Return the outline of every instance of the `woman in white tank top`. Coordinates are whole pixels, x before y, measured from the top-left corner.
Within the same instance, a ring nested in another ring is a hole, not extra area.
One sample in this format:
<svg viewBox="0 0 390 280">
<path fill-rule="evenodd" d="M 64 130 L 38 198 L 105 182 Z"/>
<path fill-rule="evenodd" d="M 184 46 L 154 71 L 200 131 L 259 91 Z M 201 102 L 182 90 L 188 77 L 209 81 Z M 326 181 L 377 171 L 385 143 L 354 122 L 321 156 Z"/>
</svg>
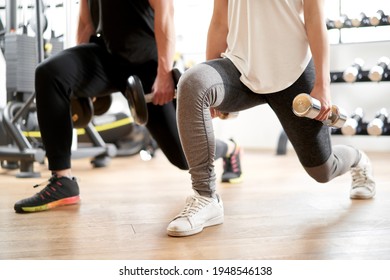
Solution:
<svg viewBox="0 0 390 280">
<path fill-rule="evenodd" d="M 180 79 L 178 87 L 178 123 L 181 142 L 189 165 L 194 195 L 188 199 L 185 208 L 168 226 L 168 235 L 185 236 L 199 233 L 206 227 L 223 223 L 224 210 L 221 197 L 216 193 L 216 184 L 214 166 L 215 141 L 212 118 L 222 112 L 235 112 L 263 104 L 268 104 L 275 113 L 282 125 L 303 167 L 312 178 L 321 183 L 327 182 L 351 170 L 352 180 L 350 199 L 369 199 L 375 195 L 375 184 L 369 159 L 364 153 L 350 146 L 342 145 L 332 146 L 328 127 L 321 122 L 327 119 L 331 111 L 329 49 L 324 11 L 324 0 L 214 0 L 214 10 L 209 29 L 206 54 L 207 61 L 190 68 Z M 321 102 L 321 111 L 315 119 L 296 117 L 292 111 L 292 100 L 303 91 Z M 252 124 L 253 130 L 262 125 L 263 119 L 255 119 Z"/>
</svg>

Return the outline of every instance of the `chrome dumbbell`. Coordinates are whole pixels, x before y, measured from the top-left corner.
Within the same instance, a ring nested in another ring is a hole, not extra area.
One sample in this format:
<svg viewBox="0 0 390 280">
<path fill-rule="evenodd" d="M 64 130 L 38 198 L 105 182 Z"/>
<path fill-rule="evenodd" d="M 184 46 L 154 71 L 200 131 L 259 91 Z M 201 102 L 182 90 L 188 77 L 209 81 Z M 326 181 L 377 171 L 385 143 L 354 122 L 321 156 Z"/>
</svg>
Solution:
<svg viewBox="0 0 390 280">
<path fill-rule="evenodd" d="M 327 29 L 332 29 L 336 28 L 335 25 L 335 21 L 328 18 L 326 20 L 326 25 Z"/>
<path fill-rule="evenodd" d="M 370 24 L 373 26 L 377 26 L 381 24 L 388 24 L 390 20 L 389 21 L 389 16 L 385 14 L 383 10 L 378 10 L 374 15 L 370 17 Z"/>
<path fill-rule="evenodd" d="M 350 20 L 346 14 L 342 15 L 334 21 L 335 28 L 341 29 L 342 28 L 347 28 L 352 27 L 351 18 Z"/>
<path fill-rule="evenodd" d="M 355 135 L 360 133 L 362 129 L 363 118 L 364 114 L 363 110 L 361 107 L 357 107 L 351 117 L 348 118 L 345 123 L 342 127 L 340 132 L 344 135 Z"/>
<path fill-rule="evenodd" d="M 292 107 L 294 114 L 300 117 L 305 117 L 313 119 L 317 117 L 321 109 L 321 105 L 320 101 L 316 99 L 305 93 L 301 93 L 294 98 Z M 343 110 L 335 105 L 332 106 L 332 111 L 330 115 L 327 120 L 323 121 L 324 124 L 331 127 L 340 128 L 343 126 L 347 119 L 347 117 Z"/>
<path fill-rule="evenodd" d="M 390 60 L 390 58 L 388 57 L 383 56 L 378 60 L 377 65 L 376 65 L 370 69 L 368 76 L 371 81 L 377 82 L 381 81 L 385 73 L 385 71 L 389 70 Z"/>
<path fill-rule="evenodd" d="M 352 83 L 358 80 L 359 76 L 360 75 L 361 75 L 362 68 L 364 64 L 364 60 L 360 58 L 356 58 L 351 66 L 348 67 L 343 73 L 343 77 L 344 81 L 348 83 Z"/>
<path fill-rule="evenodd" d="M 354 27 L 369 26 L 370 24 L 370 20 L 368 16 L 365 13 L 361 12 L 358 17 L 351 19 L 352 26 Z"/>
<path fill-rule="evenodd" d="M 372 121 L 368 123 L 367 128 L 367 133 L 370 135 L 377 136 L 381 135 L 386 134 L 389 129 L 388 126 L 388 113 L 386 109 L 387 108 L 382 108 L 377 112 L 375 117 Z"/>
</svg>

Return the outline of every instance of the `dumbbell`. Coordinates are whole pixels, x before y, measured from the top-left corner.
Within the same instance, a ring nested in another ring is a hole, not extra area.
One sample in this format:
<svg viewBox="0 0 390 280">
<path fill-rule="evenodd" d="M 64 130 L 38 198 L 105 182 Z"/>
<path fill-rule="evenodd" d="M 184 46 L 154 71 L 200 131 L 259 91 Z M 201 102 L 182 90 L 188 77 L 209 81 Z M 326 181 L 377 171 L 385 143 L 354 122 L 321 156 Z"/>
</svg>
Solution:
<svg viewBox="0 0 390 280">
<path fill-rule="evenodd" d="M 150 93 L 148 94 L 144 94 L 142 84 L 139 78 L 135 75 L 128 77 L 126 91 L 122 94 L 127 98 L 130 110 L 135 122 L 140 125 L 145 125 L 148 120 L 148 113 L 146 104 L 152 102 L 154 94 Z M 181 72 L 176 67 L 172 71 L 173 79 L 176 87 L 181 76 Z M 234 118 L 238 116 L 238 112 L 234 112 L 230 113 L 223 113 L 218 117 L 221 119 L 230 119 Z"/>
<path fill-rule="evenodd" d="M 340 29 L 343 28 L 348 28 L 352 26 L 351 20 L 349 19 L 347 15 L 341 15 L 339 18 L 334 21 L 335 27 L 336 28 Z"/>
<path fill-rule="evenodd" d="M 354 135 L 359 134 L 362 130 L 363 119 L 364 113 L 362 107 L 357 107 L 351 117 L 349 117 L 341 128 L 341 131 L 343 135 Z"/>
<path fill-rule="evenodd" d="M 294 114 L 300 117 L 305 117 L 313 119 L 317 117 L 321 109 L 321 105 L 320 101 L 316 99 L 305 93 L 301 93 L 294 98 L 293 102 L 292 107 Z M 347 119 L 347 117 L 343 110 L 336 106 L 337 105 L 332 105 L 332 111 L 327 120 L 323 121 L 324 124 L 331 127 L 340 128 L 343 126 Z"/>
<path fill-rule="evenodd" d="M 71 115 L 73 123 L 73 128 L 85 128 L 92 119 L 94 115 L 102 115 L 108 111 L 111 106 L 112 102 L 112 95 L 106 95 L 98 97 L 93 98 L 85 97 L 81 97 L 71 96 Z"/>
<path fill-rule="evenodd" d="M 370 24 L 370 20 L 368 16 L 365 13 L 361 12 L 358 17 L 351 20 L 352 26 L 354 27 L 369 26 Z"/>
<path fill-rule="evenodd" d="M 381 24 L 388 24 L 389 22 L 389 16 L 385 15 L 384 11 L 382 10 L 378 10 L 374 15 L 370 17 L 370 24 L 373 26 L 377 26 Z"/>
<path fill-rule="evenodd" d="M 383 134 L 387 134 L 387 133 L 389 129 L 388 117 L 388 113 L 386 109 L 382 108 L 377 112 L 375 117 L 367 126 L 367 132 L 369 135 L 378 136 Z"/>
<path fill-rule="evenodd" d="M 331 71 L 330 73 L 331 83 L 337 83 L 341 82 L 343 83 L 345 82 L 343 78 L 343 72 L 335 71 Z"/>
<path fill-rule="evenodd" d="M 378 60 L 377 65 L 370 69 L 368 76 L 371 81 L 377 82 L 381 81 L 385 73 L 385 71 L 389 70 L 390 60 L 390 58 L 383 56 L 385 57 L 382 57 Z"/>
<path fill-rule="evenodd" d="M 326 26 L 328 30 L 331 29 L 337 28 L 335 26 L 335 21 L 328 18 L 326 20 Z"/>
<path fill-rule="evenodd" d="M 106 95 L 93 98 L 92 101 L 93 106 L 94 110 L 94 115 L 100 116 L 106 113 L 110 108 L 112 104 L 112 99 L 113 99 L 111 94 L 107 95 Z"/>
<path fill-rule="evenodd" d="M 356 58 L 351 66 L 348 67 L 343 73 L 343 78 L 345 82 L 352 83 L 359 79 L 361 74 L 362 68 L 364 64 L 364 61 L 360 58 Z"/>
<path fill-rule="evenodd" d="M 92 118 L 94 114 L 93 104 L 91 98 L 85 97 L 71 97 L 71 115 L 73 123 L 73 127 L 76 128 L 85 128 L 92 119 Z"/>
</svg>

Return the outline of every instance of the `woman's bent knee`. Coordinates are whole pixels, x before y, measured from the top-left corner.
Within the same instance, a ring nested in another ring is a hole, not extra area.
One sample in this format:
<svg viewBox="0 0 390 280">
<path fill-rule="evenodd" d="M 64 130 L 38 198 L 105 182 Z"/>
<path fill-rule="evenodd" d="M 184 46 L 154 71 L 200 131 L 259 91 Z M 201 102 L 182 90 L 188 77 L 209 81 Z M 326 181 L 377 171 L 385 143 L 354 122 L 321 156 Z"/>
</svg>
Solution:
<svg viewBox="0 0 390 280">
<path fill-rule="evenodd" d="M 330 176 L 329 175 L 326 171 L 322 173 L 316 172 L 311 172 L 307 170 L 306 170 L 309 175 L 310 176 L 316 181 L 319 183 L 326 183 L 330 181 L 331 181 L 332 177 Z"/>
<path fill-rule="evenodd" d="M 328 161 L 323 164 L 319 166 L 313 167 L 304 167 L 304 168 L 308 174 L 310 176 L 315 180 L 320 183 L 326 183 L 332 180 L 334 176 L 333 175 L 333 162 L 328 160 Z"/>
</svg>

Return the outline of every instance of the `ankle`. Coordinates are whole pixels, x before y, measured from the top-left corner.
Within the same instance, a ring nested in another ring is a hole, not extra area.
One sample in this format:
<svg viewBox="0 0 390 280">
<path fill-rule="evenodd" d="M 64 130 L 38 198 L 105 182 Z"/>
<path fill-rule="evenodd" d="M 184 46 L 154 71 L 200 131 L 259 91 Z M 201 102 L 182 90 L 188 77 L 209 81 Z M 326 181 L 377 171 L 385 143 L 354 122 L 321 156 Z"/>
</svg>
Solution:
<svg viewBox="0 0 390 280">
<path fill-rule="evenodd" d="M 227 146 L 227 150 L 226 157 L 230 157 L 234 152 L 236 148 L 236 146 L 237 144 L 231 140 L 229 140 L 226 142 Z"/>
<path fill-rule="evenodd" d="M 52 175 L 56 175 L 58 178 L 63 177 L 72 178 L 72 173 L 70 169 L 65 169 L 67 170 L 60 170 L 52 171 Z"/>
<path fill-rule="evenodd" d="M 217 199 L 217 196 L 214 190 L 213 192 L 211 191 L 200 191 L 196 190 L 195 193 L 196 194 L 200 196 L 206 197 L 209 198 Z"/>
</svg>

